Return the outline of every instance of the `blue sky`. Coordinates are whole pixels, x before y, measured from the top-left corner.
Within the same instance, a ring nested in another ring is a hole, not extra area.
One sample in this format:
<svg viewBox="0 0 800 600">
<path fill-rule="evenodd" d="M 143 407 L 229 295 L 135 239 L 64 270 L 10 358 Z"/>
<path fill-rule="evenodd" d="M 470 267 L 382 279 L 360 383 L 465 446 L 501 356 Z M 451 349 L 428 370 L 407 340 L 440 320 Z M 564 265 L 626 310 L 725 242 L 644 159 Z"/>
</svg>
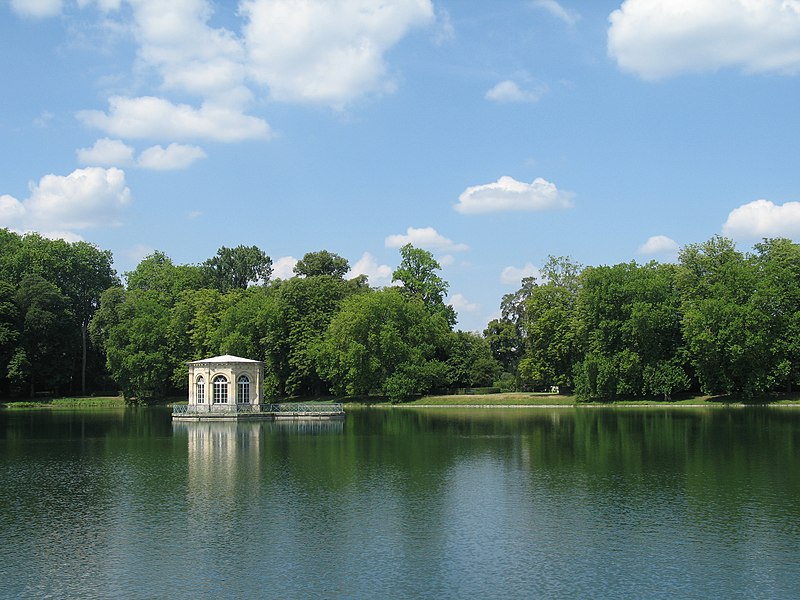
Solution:
<svg viewBox="0 0 800 600">
<path fill-rule="evenodd" d="M 499 301 L 551 255 L 567 255 L 585 265 L 675 260 L 678 248 L 722 233 L 735 239 L 743 251 L 764 236 L 800 237 L 800 0 L 495 0 L 240 0 L 0 0 L 0 226 L 95 243 L 113 251 L 117 270 L 128 271 L 153 250 L 162 250 L 179 263 L 201 263 L 221 246 L 258 245 L 274 259 L 276 276 L 290 276 L 294 259 L 323 248 L 343 256 L 374 285 L 387 285 L 405 242 L 430 250 L 442 264 L 461 329 L 479 330 L 499 312 Z"/>
</svg>

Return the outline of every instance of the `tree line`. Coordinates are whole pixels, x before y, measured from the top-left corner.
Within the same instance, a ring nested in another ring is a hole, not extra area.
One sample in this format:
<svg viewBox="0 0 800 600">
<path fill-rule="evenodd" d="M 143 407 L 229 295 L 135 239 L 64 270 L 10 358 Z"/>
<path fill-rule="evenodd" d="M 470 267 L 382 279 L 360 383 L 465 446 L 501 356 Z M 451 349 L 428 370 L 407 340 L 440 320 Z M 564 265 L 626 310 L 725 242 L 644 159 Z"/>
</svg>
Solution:
<svg viewBox="0 0 800 600">
<path fill-rule="evenodd" d="M 153 252 L 120 279 L 114 271 L 111 253 L 84 242 L 73 243 L 0 230 L 0 396 L 31 396 L 41 393 L 76 394 L 120 389 L 127 400 L 144 402 L 187 391 L 187 361 L 220 354 L 233 354 L 264 361 L 266 394 L 275 398 L 338 395 L 354 397 L 379 396 L 396 401 L 423 393 L 489 386 L 505 390 L 571 390 L 581 400 L 612 400 L 625 397 L 669 397 L 685 390 L 752 397 L 774 391 L 791 391 L 800 377 L 800 246 L 785 239 L 764 240 L 750 253 L 739 252 L 731 240 L 720 237 L 682 248 L 677 264 L 647 263 L 584 267 L 565 257 L 550 257 L 538 277 L 522 279 L 520 290 L 502 297 L 500 318 L 491 321 L 482 334 L 455 330 L 456 313 L 445 301 L 449 285 L 439 276 L 440 266 L 429 252 L 409 245 L 402 247 L 392 286 L 373 289 L 364 275 L 347 280 L 348 260 L 325 250 L 307 253 L 296 265 L 291 279 L 273 279 L 271 258 L 256 246 L 221 247 L 213 257 L 197 265 L 177 265 L 163 252 Z"/>
<path fill-rule="evenodd" d="M 749 253 L 738 252 L 731 240 L 717 235 L 707 242 L 685 246 L 680 252 L 677 264 L 625 263 L 612 266 L 583 267 L 566 258 L 550 257 L 542 272 L 542 280 L 524 279 L 519 290 L 502 298 L 501 318 L 491 321 L 484 333 L 512 385 L 524 390 L 552 386 L 572 389 L 580 401 L 654 396 L 669 399 L 673 394 L 688 390 L 713 395 L 735 395 L 748 399 L 773 392 L 791 392 L 800 380 L 800 246 L 786 239 L 765 239 Z"/>
</svg>

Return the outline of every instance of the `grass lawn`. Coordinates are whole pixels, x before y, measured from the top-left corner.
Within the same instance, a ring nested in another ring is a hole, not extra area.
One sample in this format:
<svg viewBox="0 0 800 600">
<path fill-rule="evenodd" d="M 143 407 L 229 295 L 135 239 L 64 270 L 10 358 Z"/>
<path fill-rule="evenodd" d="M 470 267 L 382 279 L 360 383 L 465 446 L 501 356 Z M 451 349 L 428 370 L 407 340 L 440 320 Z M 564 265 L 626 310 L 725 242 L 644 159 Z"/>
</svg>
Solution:
<svg viewBox="0 0 800 600">
<path fill-rule="evenodd" d="M 778 394 L 750 400 L 729 396 L 686 395 L 677 397 L 670 401 L 652 399 L 619 399 L 613 402 L 578 403 L 574 395 L 557 395 L 542 393 L 528 393 L 516 392 L 510 393 L 475 395 L 461 395 L 427 396 L 402 404 L 402 406 L 515 406 L 656 406 L 718 406 L 728 404 L 757 404 L 790 405 L 800 404 L 800 393 L 786 394 Z"/>
<path fill-rule="evenodd" d="M 125 407 L 125 403 L 122 396 L 98 396 L 96 397 L 76 397 L 54 398 L 21 401 L 8 399 L 0 400 L 0 405 L 7 409 L 53 408 L 98 408 Z"/>
</svg>

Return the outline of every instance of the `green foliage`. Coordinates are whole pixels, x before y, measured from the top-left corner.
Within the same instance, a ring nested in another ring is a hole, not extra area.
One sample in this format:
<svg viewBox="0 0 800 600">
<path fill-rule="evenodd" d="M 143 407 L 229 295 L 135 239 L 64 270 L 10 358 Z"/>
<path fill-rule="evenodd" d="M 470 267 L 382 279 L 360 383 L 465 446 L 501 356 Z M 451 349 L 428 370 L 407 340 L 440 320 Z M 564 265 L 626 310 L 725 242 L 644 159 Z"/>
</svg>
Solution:
<svg viewBox="0 0 800 600">
<path fill-rule="evenodd" d="M 176 266 L 166 254 L 160 251 L 156 251 L 143 259 L 133 271 L 126 273 L 127 290 L 154 291 L 163 294 L 167 302 L 173 302 L 183 291 L 202 289 L 204 282 L 204 272 L 201 267 L 186 265 Z"/>
<path fill-rule="evenodd" d="M 317 363 L 320 374 L 328 380 L 335 394 L 352 396 L 367 395 L 384 395 L 395 401 L 445 385 L 447 381 L 446 351 L 449 340 L 449 325 L 441 313 L 432 313 L 420 299 L 406 297 L 400 290 L 389 288 L 383 290 L 354 295 L 344 301 L 340 310 L 333 319 L 317 351 Z"/>
<path fill-rule="evenodd" d="M 298 261 L 293 270 L 298 276 L 305 277 L 312 277 L 322 275 L 330 276 L 341 279 L 349 271 L 350 266 L 347 260 L 339 255 L 323 250 L 322 251 L 306 253 L 301 260 Z"/>
<path fill-rule="evenodd" d="M 32 397 L 37 389 L 57 389 L 69 375 L 69 371 L 64 371 L 65 357 L 69 355 L 71 349 L 70 326 L 69 322 L 72 318 L 68 298 L 61 293 L 56 285 L 37 275 L 26 275 L 20 283 L 15 296 L 15 300 L 20 321 L 20 334 L 17 346 L 8 367 L 8 376 L 13 383 L 27 386 Z"/>
<path fill-rule="evenodd" d="M 771 363 L 770 314 L 761 308 L 758 291 L 762 284 L 752 259 L 735 250 L 733 241 L 715 236 L 706 243 L 689 245 L 681 251 L 677 281 L 683 298 L 681 309 L 683 314 L 682 324 L 683 334 L 692 364 L 704 393 L 740 393 L 747 397 L 766 391 L 770 386 Z"/>
<path fill-rule="evenodd" d="M 430 312 L 441 314 L 452 328 L 456 321 L 456 314 L 452 307 L 443 302 L 450 285 L 435 272 L 442 268 L 430 252 L 423 249 L 415 248 L 409 243 L 400 248 L 401 262 L 392 275 L 392 282 L 399 281 L 402 285 L 402 291 L 407 297 L 420 299 Z"/>
<path fill-rule="evenodd" d="M 538 285 L 534 277 L 523 278 L 519 291 L 504 296 L 501 305 L 501 322 L 493 331 L 487 330 L 487 336 L 495 349 L 505 340 L 507 358 L 501 362 L 507 371 L 517 374 L 517 389 L 528 390 L 553 386 L 571 387 L 572 368 L 576 358 L 574 326 L 574 311 L 578 286 L 578 275 L 582 267 L 567 257 L 556 257 L 550 256 L 542 270 L 544 281 Z M 504 338 L 497 337 L 495 333 L 503 334 Z"/>
<path fill-rule="evenodd" d="M 683 355 L 680 321 L 680 299 L 677 293 L 675 268 L 670 265 L 628 263 L 607 267 L 590 267 L 582 272 L 576 307 L 576 336 L 584 358 L 575 368 L 576 394 L 580 400 L 599 399 L 608 401 L 621 396 L 628 397 L 656 393 L 668 396 L 687 387 L 689 383 L 679 358 Z"/>
<path fill-rule="evenodd" d="M 202 266 L 208 285 L 223 292 L 231 289 L 242 288 L 247 288 L 249 284 L 264 283 L 268 281 L 272 273 L 272 259 L 256 246 L 246 246 L 240 245 L 234 248 L 221 247 L 215 256 L 205 261 Z"/>
<path fill-rule="evenodd" d="M 502 370 L 501 366 L 493 356 L 489 343 L 484 337 L 474 333 L 458 331 L 452 333 L 446 364 L 448 368 L 448 376 L 451 387 L 457 388 L 483 386 L 490 386 L 499 375 Z"/>
</svg>

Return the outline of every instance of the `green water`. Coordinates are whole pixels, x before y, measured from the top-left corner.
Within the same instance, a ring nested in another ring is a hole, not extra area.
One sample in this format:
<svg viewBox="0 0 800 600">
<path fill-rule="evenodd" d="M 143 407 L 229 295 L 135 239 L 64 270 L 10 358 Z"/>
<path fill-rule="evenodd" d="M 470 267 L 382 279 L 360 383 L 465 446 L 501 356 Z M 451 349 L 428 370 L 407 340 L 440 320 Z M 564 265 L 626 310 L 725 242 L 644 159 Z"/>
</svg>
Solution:
<svg viewBox="0 0 800 600">
<path fill-rule="evenodd" d="M 800 409 L 596 409 L 592 408 L 467 410 L 381 409 L 350 411 L 344 423 L 172 423 L 166 410 L 0 412 L 0 597 L 245 598 L 785 598 L 800 597 Z"/>
</svg>

